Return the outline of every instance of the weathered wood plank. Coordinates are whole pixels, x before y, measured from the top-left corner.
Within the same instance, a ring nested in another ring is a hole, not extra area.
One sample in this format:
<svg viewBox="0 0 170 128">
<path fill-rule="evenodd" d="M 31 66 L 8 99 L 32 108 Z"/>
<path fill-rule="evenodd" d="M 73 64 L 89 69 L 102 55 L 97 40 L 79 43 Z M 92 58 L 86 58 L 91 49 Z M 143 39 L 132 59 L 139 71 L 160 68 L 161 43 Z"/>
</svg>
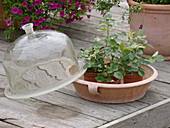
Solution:
<svg viewBox="0 0 170 128">
<path fill-rule="evenodd" d="M 100 103 L 96 103 L 85 100 L 77 97 L 73 97 L 69 95 L 64 94 L 59 92 L 54 92 L 41 96 L 35 98 L 42 101 L 50 102 L 50 103 L 59 105 L 59 106 L 63 104 L 68 104 L 74 107 L 74 108 L 70 108 L 66 106 L 65 108 L 67 109 L 71 109 L 72 110 L 77 111 L 76 107 L 77 108 L 82 111 L 80 112 L 86 115 L 94 117 L 100 119 L 106 120 L 119 118 L 120 117 L 127 113 L 122 111 L 105 106 L 104 105 Z"/>
<path fill-rule="evenodd" d="M 161 81 L 166 83 L 170 83 L 170 73 L 159 70 L 158 69 L 158 74 L 159 74 L 157 78 L 156 79 L 156 80 Z"/>
<path fill-rule="evenodd" d="M 19 128 L 21 127 L 17 126 L 4 122 L 0 121 L 0 128 Z"/>
<path fill-rule="evenodd" d="M 159 94 L 164 95 L 170 97 L 170 84 L 168 84 L 156 81 L 153 81 L 151 86 L 150 89 L 151 91 L 156 93 Z"/>
<path fill-rule="evenodd" d="M 170 73 L 170 61 L 166 61 L 162 62 L 157 62 L 151 65 L 154 67 L 158 70 Z"/>
<path fill-rule="evenodd" d="M 0 119 L 6 119 L 6 121 L 17 125 L 22 126 L 25 128 L 31 128 L 35 126 L 51 128 L 59 127 L 64 128 L 74 128 L 78 127 L 82 128 L 86 128 L 87 123 L 88 127 L 92 128 L 98 125 L 99 124 L 103 124 L 104 122 L 105 121 L 101 120 L 91 117 L 84 115 L 79 112 L 72 111 L 63 107 L 66 106 L 69 108 L 73 108 L 77 110 L 77 111 L 80 109 L 72 107 L 71 105 L 63 104 L 63 106 L 60 106 L 39 101 L 33 99 L 21 100 L 9 100 L 3 96 L 1 96 L 0 101 Z"/>
<path fill-rule="evenodd" d="M 148 90 L 143 98 L 142 97 L 139 101 L 150 104 L 151 105 L 159 102 L 168 98 L 168 96 L 163 95 L 153 92 L 149 89 Z"/>
<path fill-rule="evenodd" d="M 0 62 L 2 62 L 4 58 L 4 51 L 0 51 Z"/>
<path fill-rule="evenodd" d="M 12 42 L 8 42 L 1 40 L 0 41 L 0 51 L 4 51 L 8 48 L 11 43 Z"/>
<path fill-rule="evenodd" d="M 170 110 L 169 112 L 170 106 L 170 98 L 166 100 L 165 100 L 150 106 L 150 107 L 145 108 L 129 115 L 123 117 L 117 120 L 111 121 L 111 122 L 99 127 L 100 128 L 169 128 L 170 126 Z"/>
</svg>

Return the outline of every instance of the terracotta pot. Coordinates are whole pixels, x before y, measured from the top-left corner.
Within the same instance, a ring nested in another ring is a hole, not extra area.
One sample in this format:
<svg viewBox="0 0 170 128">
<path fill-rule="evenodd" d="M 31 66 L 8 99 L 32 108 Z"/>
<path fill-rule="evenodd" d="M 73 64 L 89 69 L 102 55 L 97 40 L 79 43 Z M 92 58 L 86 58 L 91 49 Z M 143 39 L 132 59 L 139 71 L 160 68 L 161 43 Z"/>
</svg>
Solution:
<svg viewBox="0 0 170 128">
<path fill-rule="evenodd" d="M 156 78 L 158 74 L 156 70 L 153 67 L 149 66 L 142 66 L 143 69 L 144 67 L 145 72 L 145 76 L 144 76 L 142 81 L 133 83 L 123 84 L 105 84 L 93 82 L 89 82 L 82 79 L 79 79 L 73 83 L 77 93 L 79 96 L 85 99 L 96 102 L 109 103 L 122 103 L 129 102 L 137 100 L 141 98 L 145 95 L 146 92 L 148 87 L 152 81 Z"/>
<path fill-rule="evenodd" d="M 0 20 L 0 29 L 6 29 L 7 27 L 7 26 L 4 20 Z M 2 0 L 0 0 L 0 19 L 3 19 L 3 15 L 2 17 L 3 11 L 2 4 Z"/>
<path fill-rule="evenodd" d="M 147 35 L 147 39 L 150 45 L 151 44 L 154 48 L 154 49 L 149 47 L 143 52 L 147 55 L 152 55 L 155 51 L 159 51 L 159 54 L 164 55 L 166 60 L 170 60 L 170 49 L 169 51 L 170 45 L 170 5 L 164 5 L 146 4 L 141 4 L 144 10 L 140 13 L 131 13 L 130 29 L 134 30 L 134 31 L 138 30 L 140 25 L 142 24 L 143 25 L 145 29 L 144 34 Z M 129 5 L 129 6 L 139 4 L 138 2 L 134 2 L 133 0 L 127 0 Z"/>
<path fill-rule="evenodd" d="M 116 79 L 118 80 L 116 80 L 113 82 L 103 82 L 97 81 L 98 83 L 109 84 L 119 84 L 120 82 L 120 80 Z"/>
<path fill-rule="evenodd" d="M 98 81 L 94 78 L 98 76 L 98 73 L 87 73 L 87 71 L 84 75 L 84 80 L 93 82 L 97 82 Z"/>
<path fill-rule="evenodd" d="M 124 78 L 124 83 L 132 83 L 142 81 L 143 77 L 139 75 L 125 75 Z"/>
</svg>

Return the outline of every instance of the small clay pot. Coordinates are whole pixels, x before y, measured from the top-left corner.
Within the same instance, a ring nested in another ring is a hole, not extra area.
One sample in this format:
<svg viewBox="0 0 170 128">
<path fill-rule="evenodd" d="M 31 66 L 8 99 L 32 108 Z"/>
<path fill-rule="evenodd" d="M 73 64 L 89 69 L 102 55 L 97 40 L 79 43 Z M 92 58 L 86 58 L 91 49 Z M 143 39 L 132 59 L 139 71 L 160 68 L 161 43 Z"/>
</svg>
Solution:
<svg viewBox="0 0 170 128">
<path fill-rule="evenodd" d="M 98 73 L 86 73 L 88 72 L 84 73 L 84 80 L 92 82 L 96 82 L 98 81 L 94 78 L 98 76 Z"/>
<path fill-rule="evenodd" d="M 138 82 L 143 80 L 143 77 L 139 75 L 125 75 L 124 78 L 124 83 L 131 83 Z"/>
<path fill-rule="evenodd" d="M 120 80 L 118 79 L 116 80 L 115 80 L 112 82 L 103 82 L 97 81 L 97 83 L 110 84 L 119 84 L 120 82 Z"/>
</svg>

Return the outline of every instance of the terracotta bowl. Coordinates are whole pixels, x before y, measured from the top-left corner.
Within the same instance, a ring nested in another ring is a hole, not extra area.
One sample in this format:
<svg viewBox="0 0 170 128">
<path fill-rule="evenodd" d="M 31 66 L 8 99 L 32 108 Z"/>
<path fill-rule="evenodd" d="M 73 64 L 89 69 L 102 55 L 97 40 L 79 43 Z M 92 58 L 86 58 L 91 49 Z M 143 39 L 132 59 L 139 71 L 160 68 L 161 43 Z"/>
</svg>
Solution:
<svg viewBox="0 0 170 128">
<path fill-rule="evenodd" d="M 145 75 L 142 81 L 138 82 L 131 83 L 125 84 L 107 84 L 92 82 L 87 81 L 83 80 L 83 77 L 79 79 L 73 83 L 77 93 L 80 97 L 91 101 L 105 103 L 120 103 L 131 102 L 139 99 L 142 98 L 145 94 L 151 82 L 156 78 L 158 74 L 156 70 L 151 66 L 143 66 L 143 67 L 145 70 Z"/>
</svg>

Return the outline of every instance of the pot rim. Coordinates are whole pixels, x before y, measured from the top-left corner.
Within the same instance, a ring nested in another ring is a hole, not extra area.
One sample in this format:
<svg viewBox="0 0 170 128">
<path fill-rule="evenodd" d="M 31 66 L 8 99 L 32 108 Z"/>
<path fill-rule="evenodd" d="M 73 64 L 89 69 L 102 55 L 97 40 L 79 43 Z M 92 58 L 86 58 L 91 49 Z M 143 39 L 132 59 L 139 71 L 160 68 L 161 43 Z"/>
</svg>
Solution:
<svg viewBox="0 0 170 128">
<path fill-rule="evenodd" d="M 170 11 L 170 5 L 169 4 L 165 5 L 157 4 L 141 4 L 142 7 L 147 10 L 151 10 L 164 11 Z M 139 3 L 132 0 L 127 0 L 127 1 L 129 5 L 130 6 L 139 4 Z"/>
<path fill-rule="evenodd" d="M 153 71 L 153 74 L 148 78 L 144 80 L 138 82 L 123 84 L 106 84 L 100 83 L 100 84 L 95 82 L 91 82 L 79 79 L 74 82 L 76 82 L 81 84 L 84 85 L 99 87 L 106 88 L 127 88 L 134 87 L 149 83 L 155 79 L 158 75 L 158 73 L 156 69 L 149 65 L 145 66 L 148 67 Z"/>
</svg>

